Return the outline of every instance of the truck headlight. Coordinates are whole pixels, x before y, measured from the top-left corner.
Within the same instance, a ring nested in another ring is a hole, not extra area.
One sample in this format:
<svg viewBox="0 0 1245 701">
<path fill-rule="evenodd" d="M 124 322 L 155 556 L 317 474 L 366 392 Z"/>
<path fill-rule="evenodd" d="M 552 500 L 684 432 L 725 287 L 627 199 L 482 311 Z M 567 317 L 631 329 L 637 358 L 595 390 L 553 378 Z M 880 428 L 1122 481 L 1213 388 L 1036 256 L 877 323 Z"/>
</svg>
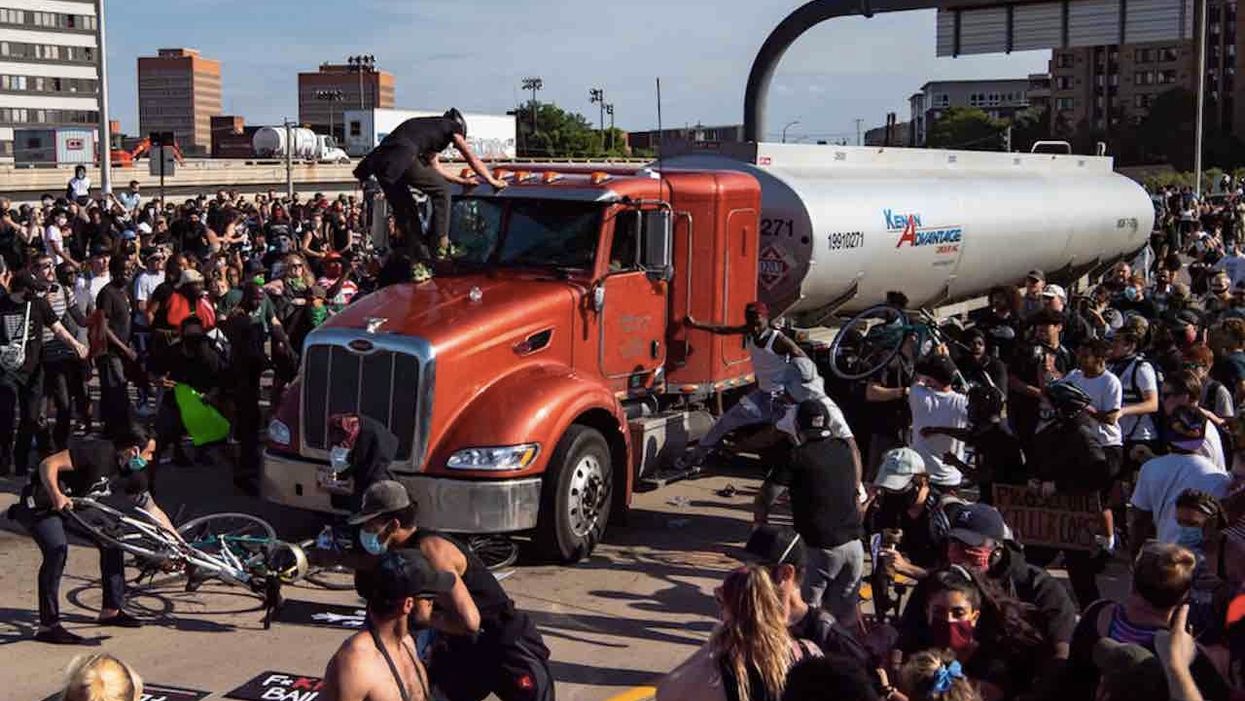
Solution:
<svg viewBox="0 0 1245 701">
<path fill-rule="evenodd" d="M 460 450 L 451 455 L 446 466 L 451 469 L 476 470 L 519 470 L 527 467 L 535 460 L 539 451 L 539 444 L 531 443 L 510 446 L 471 448 Z"/>
<path fill-rule="evenodd" d="M 270 422 L 268 429 L 268 438 L 275 444 L 288 446 L 291 441 L 291 433 L 290 429 L 284 422 L 275 419 Z"/>
</svg>

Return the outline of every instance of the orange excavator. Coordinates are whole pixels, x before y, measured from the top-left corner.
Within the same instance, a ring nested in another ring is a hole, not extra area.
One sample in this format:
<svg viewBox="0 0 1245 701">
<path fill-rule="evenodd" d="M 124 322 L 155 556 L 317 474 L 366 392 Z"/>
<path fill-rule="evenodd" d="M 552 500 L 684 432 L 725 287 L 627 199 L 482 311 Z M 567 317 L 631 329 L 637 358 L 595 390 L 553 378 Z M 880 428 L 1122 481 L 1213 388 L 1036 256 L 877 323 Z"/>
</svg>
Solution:
<svg viewBox="0 0 1245 701">
<path fill-rule="evenodd" d="M 115 149 L 111 150 L 110 159 L 112 165 L 119 167 L 132 167 L 135 161 L 141 157 L 148 154 L 151 148 L 151 138 L 145 137 L 131 150 Z M 176 162 L 180 165 L 184 165 L 184 157 L 179 147 L 173 143 L 172 148 Z"/>
</svg>

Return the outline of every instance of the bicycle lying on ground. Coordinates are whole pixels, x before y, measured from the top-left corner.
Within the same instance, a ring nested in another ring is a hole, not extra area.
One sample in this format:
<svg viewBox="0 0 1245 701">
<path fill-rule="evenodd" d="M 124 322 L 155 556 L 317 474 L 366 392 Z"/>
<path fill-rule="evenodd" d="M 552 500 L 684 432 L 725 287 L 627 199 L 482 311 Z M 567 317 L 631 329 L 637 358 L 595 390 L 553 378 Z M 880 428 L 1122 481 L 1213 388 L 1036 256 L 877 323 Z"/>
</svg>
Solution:
<svg viewBox="0 0 1245 701">
<path fill-rule="evenodd" d="M 134 556 L 137 564 L 144 573 L 165 572 L 182 572 L 188 579 L 187 589 L 194 590 L 204 581 L 214 578 L 230 584 L 246 587 L 262 597 L 264 608 L 264 629 L 270 628 L 273 610 L 281 606 L 281 585 L 296 581 L 306 575 L 308 568 L 306 556 L 299 546 L 277 540 L 273 528 L 262 519 L 247 514 L 233 513 L 213 514 L 193 519 L 172 533 L 146 510 L 135 506 L 130 514 L 99 501 L 110 495 L 106 492 L 93 492 L 86 497 L 73 499 L 73 508 L 64 513 L 101 544 L 115 547 Z"/>
</svg>

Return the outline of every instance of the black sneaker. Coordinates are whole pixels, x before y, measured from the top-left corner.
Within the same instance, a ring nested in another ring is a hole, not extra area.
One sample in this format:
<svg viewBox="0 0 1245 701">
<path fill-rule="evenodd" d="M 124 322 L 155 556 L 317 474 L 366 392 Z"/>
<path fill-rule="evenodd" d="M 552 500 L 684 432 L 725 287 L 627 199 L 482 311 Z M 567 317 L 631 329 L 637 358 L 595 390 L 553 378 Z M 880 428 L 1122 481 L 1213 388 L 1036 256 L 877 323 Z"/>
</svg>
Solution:
<svg viewBox="0 0 1245 701">
<path fill-rule="evenodd" d="M 65 629 L 58 624 L 53 627 L 37 631 L 34 637 L 35 640 L 46 643 L 60 645 L 81 645 L 86 644 L 86 639 Z"/>
<path fill-rule="evenodd" d="M 128 628 L 138 628 L 142 626 L 143 622 L 123 611 L 107 618 L 97 620 L 97 624 L 101 626 Z"/>
</svg>

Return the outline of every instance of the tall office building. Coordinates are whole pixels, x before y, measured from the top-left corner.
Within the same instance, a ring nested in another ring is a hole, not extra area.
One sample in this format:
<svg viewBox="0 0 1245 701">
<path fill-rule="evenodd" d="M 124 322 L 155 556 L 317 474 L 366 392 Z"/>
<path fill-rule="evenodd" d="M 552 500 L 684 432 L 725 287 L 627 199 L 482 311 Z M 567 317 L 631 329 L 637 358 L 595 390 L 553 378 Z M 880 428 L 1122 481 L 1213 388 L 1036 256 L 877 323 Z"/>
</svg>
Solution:
<svg viewBox="0 0 1245 701">
<path fill-rule="evenodd" d="M 99 64 L 96 1 L 92 0 L 0 0 L 0 162 L 12 162 L 14 130 L 66 126 L 97 126 L 99 119 Z"/>
<path fill-rule="evenodd" d="M 160 49 L 156 57 L 139 57 L 138 62 L 138 97 L 140 132 L 144 135 L 154 131 L 172 131 L 179 146 L 184 153 L 205 156 L 211 152 L 211 118 L 222 113 L 220 65 L 219 61 L 201 57 L 198 51 L 192 49 L 176 48 L 172 49 Z"/>
<path fill-rule="evenodd" d="M 372 57 L 353 57 L 345 64 L 322 64 L 317 72 L 303 72 L 298 74 L 298 87 L 299 123 L 318 133 L 331 134 L 342 144 L 345 140 L 342 116 L 345 110 L 364 109 L 392 109 L 395 103 L 394 78 L 392 74 L 376 68 Z"/>
</svg>

